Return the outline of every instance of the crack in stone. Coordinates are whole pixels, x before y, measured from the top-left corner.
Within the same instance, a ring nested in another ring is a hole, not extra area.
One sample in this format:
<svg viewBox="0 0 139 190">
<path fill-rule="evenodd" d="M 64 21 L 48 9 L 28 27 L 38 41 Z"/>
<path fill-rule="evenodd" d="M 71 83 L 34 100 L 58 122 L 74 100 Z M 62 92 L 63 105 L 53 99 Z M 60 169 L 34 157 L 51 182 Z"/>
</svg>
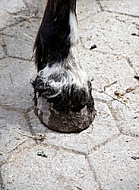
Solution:
<svg viewBox="0 0 139 190">
<path fill-rule="evenodd" d="M 96 102 L 100 102 L 106 104 L 107 104 L 108 101 L 100 98 L 94 98 L 95 102 L 98 101 Z M 96 91 L 101 94 L 103 93 L 103 94 L 105 93 L 92 89 L 95 91 Z"/>
<path fill-rule="evenodd" d="M 89 166 L 90 170 L 93 175 L 95 182 L 96 180 L 97 186 L 97 190 L 101 190 L 101 184 L 98 179 L 97 176 L 94 166 L 92 165 L 88 156 L 87 154 L 86 157 L 85 157 Z"/>
<path fill-rule="evenodd" d="M 0 33 L 1 37 L 1 44 L 4 54 L 5 57 L 9 56 L 8 55 L 8 53 L 6 52 L 8 52 L 6 44 L 2 33 L 1 35 Z"/>
<path fill-rule="evenodd" d="M 124 130 L 122 130 L 121 134 L 125 136 L 136 138 L 139 138 L 139 135 L 137 134 L 133 134 L 124 132 Z"/>
<path fill-rule="evenodd" d="M 7 154 L 11 153 L 16 150 L 19 148 L 17 147 L 19 147 L 23 144 L 24 144 L 26 140 L 24 140 L 16 146 L 11 150 L 8 152 L 7 153 Z"/>
<path fill-rule="evenodd" d="M 25 5 L 27 9 L 29 15 L 31 15 L 33 17 L 37 15 L 39 11 L 38 3 L 35 8 L 35 6 L 34 5 L 35 10 L 32 12 L 30 11 L 32 11 L 30 6 L 28 2 L 26 1 L 28 0 L 23 0 L 23 2 Z"/>
<path fill-rule="evenodd" d="M 120 132 L 119 134 L 115 134 L 115 135 L 109 138 L 105 141 L 104 142 L 99 144 L 95 146 L 89 151 L 87 155 L 88 155 L 97 150 L 104 146 L 108 143 L 112 141 L 122 135 Z"/>
<path fill-rule="evenodd" d="M 95 49 L 94 48 L 94 52 L 101 53 L 105 55 L 119 56 L 121 58 L 125 58 L 125 56 L 121 54 L 117 53 L 114 53 L 110 52 L 112 53 L 108 52 L 99 50 Z"/>
<path fill-rule="evenodd" d="M 104 12 L 104 9 L 100 1 L 101 0 L 96 0 L 96 1 L 99 6 L 102 12 L 103 10 Z"/>
<path fill-rule="evenodd" d="M 54 144 L 44 143 L 43 142 L 38 145 L 40 145 L 47 146 L 45 147 L 50 147 L 56 150 L 61 150 L 71 153 L 84 156 L 86 157 L 86 153 L 84 152 L 79 151 L 71 149 L 65 148 L 60 146 L 52 145 Z M 46 136 L 46 138 L 47 138 L 47 137 Z"/>
<path fill-rule="evenodd" d="M 120 133 L 121 134 L 127 136 L 138 138 L 139 136 L 138 134 L 126 133 L 124 130 L 126 129 L 122 129 L 119 124 L 119 122 L 120 122 L 115 113 L 115 112 L 112 107 L 112 103 L 114 100 L 110 101 L 109 101 L 107 105 L 108 105 L 108 107 L 111 112 L 112 116 L 114 119 L 116 123 L 116 127 L 117 127 Z"/>
<path fill-rule="evenodd" d="M 126 21 L 119 18 L 118 19 L 116 15 L 115 19 L 120 22 L 122 23 L 126 23 Z"/>
<path fill-rule="evenodd" d="M 20 23 L 27 21 L 29 22 L 27 18 L 20 18 L 20 20 L 19 20 L 14 23 L 8 25 L 0 29 L 0 32 L 8 28 L 18 25 Z"/>
<path fill-rule="evenodd" d="M 19 60 L 32 62 L 32 59 L 30 58 L 25 58 L 13 56 L 8 55 L 9 58 L 11 58 Z"/>
<path fill-rule="evenodd" d="M 29 117 L 28 112 L 24 112 L 24 116 L 26 120 L 29 127 L 30 132 L 32 136 L 36 136 L 36 133 L 34 131 Z M 35 144 L 39 144 L 39 141 L 35 139 L 33 140 L 37 143 Z"/>
<path fill-rule="evenodd" d="M 5 159 L 1 161 L 0 166 L 0 167 L 4 165 L 9 163 L 9 161 L 10 163 L 14 156 L 14 160 L 18 157 L 20 156 L 18 155 L 24 154 L 22 153 L 26 152 L 31 149 L 37 146 L 37 144 L 27 145 L 26 146 L 24 149 L 20 150 L 19 149 L 21 146 L 22 148 L 22 144 L 24 144 L 26 140 L 20 143 L 20 144 L 13 148 L 14 149 L 4 154 L 5 156 L 4 155 Z M 10 154 L 8 158 L 7 159 L 6 154 L 8 154 L 11 153 L 11 156 Z M 19 150 L 19 152 L 17 154 L 18 149 Z"/>
<path fill-rule="evenodd" d="M 138 74 L 132 63 L 132 62 L 129 57 L 126 57 L 126 60 L 129 65 L 133 70 L 135 74 L 135 75 L 139 75 Z"/>
<path fill-rule="evenodd" d="M 112 13 L 116 13 L 116 14 L 129 16 L 135 18 L 139 18 L 139 16 L 126 13 L 119 12 L 115 11 L 108 10 L 104 10 L 105 12 Z"/>
<path fill-rule="evenodd" d="M 32 60 L 35 58 L 33 56 L 30 58 L 25 58 L 13 56 L 6 55 L 8 56 L 5 56 L 1 58 L 0 59 L 0 60 L 9 59 L 7 58 L 12 59 L 24 61 L 27 61 L 31 63 L 35 60 Z"/>
<path fill-rule="evenodd" d="M 8 57 L 2 56 L 4 57 L 0 58 L 0 62 L 1 61 L 7 58 Z"/>
<path fill-rule="evenodd" d="M 1 169 L 0 171 L 0 190 L 4 190 L 5 189 L 4 186 L 2 177 L 1 173 Z"/>
<path fill-rule="evenodd" d="M 51 148 L 57 151 L 63 150 L 63 151 L 71 153 L 78 155 L 84 156 L 86 159 L 86 153 L 78 151 L 73 150 L 71 149 L 67 149 L 59 146 L 51 145 L 44 143 L 29 145 L 29 146 L 27 145 L 24 150 L 17 152 L 19 153 L 15 152 L 20 149 L 18 148 L 21 147 L 24 142 L 24 141 L 22 142 L 13 149 L 12 151 L 8 152 L 9 153 L 13 153 L 8 157 L 10 158 L 6 158 L 3 162 L 1 162 L 0 166 L 4 165 L 5 164 L 6 164 L 11 161 L 12 157 L 14 157 L 14 160 L 22 154 L 23 154 L 29 150 L 33 149 L 35 147 L 39 146 Z"/>
<path fill-rule="evenodd" d="M 107 105 L 112 115 L 112 116 L 114 119 L 116 123 L 116 126 L 120 133 L 121 134 L 122 134 L 122 130 L 119 125 L 119 121 L 116 115 L 115 116 L 115 112 L 112 107 L 112 102 L 116 100 L 111 100 L 113 101 L 109 101 Z"/>
<path fill-rule="evenodd" d="M 25 113 L 29 111 L 27 110 L 31 108 L 25 109 L 23 109 L 10 106 L 12 105 L 5 104 L 1 104 L 0 106 L 1 108 L 6 110 L 9 111 L 13 111 L 23 113 Z"/>
</svg>

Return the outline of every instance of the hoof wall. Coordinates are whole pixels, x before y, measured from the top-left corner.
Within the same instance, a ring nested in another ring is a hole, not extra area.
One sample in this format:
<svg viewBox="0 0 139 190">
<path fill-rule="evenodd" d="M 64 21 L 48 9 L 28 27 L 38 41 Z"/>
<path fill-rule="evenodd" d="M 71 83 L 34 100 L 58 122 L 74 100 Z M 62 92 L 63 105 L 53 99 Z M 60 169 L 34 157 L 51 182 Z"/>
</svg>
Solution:
<svg viewBox="0 0 139 190">
<path fill-rule="evenodd" d="M 35 106 L 35 112 L 38 117 L 39 117 L 40 121 L 50 129 L 60 132 L 71 133 L 77 133 L 82 131 L 86 129 L 90 126 L 93 121 L 95 117 L 95 110 L 90 112 L 90 110 L 86 105 L 80 112 L 64 111 L 58 111 L 53 108 L 53 103 L 49 103 L 47 100 L 41 97 L 38 100 L 39 104 L 37 104 L 42 106 L 40 107 Z"/>
</svg>

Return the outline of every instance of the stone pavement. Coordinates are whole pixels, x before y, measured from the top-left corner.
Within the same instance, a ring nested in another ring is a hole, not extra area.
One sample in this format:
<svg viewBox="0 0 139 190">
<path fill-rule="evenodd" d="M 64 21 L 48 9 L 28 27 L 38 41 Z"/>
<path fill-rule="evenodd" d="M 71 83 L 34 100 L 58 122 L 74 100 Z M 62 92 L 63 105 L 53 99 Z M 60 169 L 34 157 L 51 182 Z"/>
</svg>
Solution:
<svg viewBox="0 0 139 190">
<path fill-rule="evenodd" d="M 0 10 L 0 189 L 3 190 L 105 190 L 139 190 L 139 0 L 77 0 L 78 17 L 81 39 L 79 57 L 90 78 L 92 79 L 93 93 L 97 115 L 93 124 L 86 130 L 78 134 L 63 134 L 52 131 L 43 126 L 35 115 L 33 109 L 33 88 L 31 87 L 30 80 L 36 73 L 32 56 L 32 49 L 34 40 L 41 20 L 43 9 L 42 1 L 32 0 L 0 0 L 1 9 Z M 93 49 L 94 44 L 98 47 Z"/>
</svg>

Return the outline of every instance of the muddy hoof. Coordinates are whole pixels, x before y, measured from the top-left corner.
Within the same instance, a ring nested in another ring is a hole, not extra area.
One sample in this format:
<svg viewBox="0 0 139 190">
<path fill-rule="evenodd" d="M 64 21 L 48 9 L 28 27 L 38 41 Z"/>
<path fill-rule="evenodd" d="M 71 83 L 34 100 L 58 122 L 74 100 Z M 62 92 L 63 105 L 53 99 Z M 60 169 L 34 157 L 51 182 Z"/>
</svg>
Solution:
<svg viewBox="0 0 139 190">
<path fill-rule="evenodd" d="M 81 85 L 79 87 L 75 84 L 67 83 L 67 87 L 66 85 L 60 86 L 60 89 L 57 88 L 58 84 L 53 86 L 49 84 L 48 86 L 49 81 L 44 81 L 44 77 L 37 76 L 33 83 L 34 90 L 35 112 L 36 114 L 39 118 L 41 122 L 49 128 L 56 131 L 63 132 L 80 132 L 85 129 L 88 128 L 94 119 L 95 115 L 94 102 L 92 95 L 92 88 L 91 83 L 90 81 L 86 81 L 86 83 Z M 56 79 L 55 80 L 52 84 L 54 84 L 57 82 Z M 61 79 L 60 77 L 61 81 L 64 81 Z"/>
<path fill-rule="evenodd" d="M 49 128 L 56 131 L 61 132 L 69 133 L 74 132 L 80 132 L 88 128 L 93 121 L 95 116 L 95 110 L 93 109 L 90 110 L 89 105 L 86 105 L 80 112 L 64 111 L 58 111 L 53 108 L 53 103 L 49 103 L 45 98 L 41 97 L 39 97 L 38 100 L 38 105 L 41 105 L 41 110 L 39 107 L 35 106 L 35 112 L 36 114 L 39 118 L 41 122 Z"/>
</svg>

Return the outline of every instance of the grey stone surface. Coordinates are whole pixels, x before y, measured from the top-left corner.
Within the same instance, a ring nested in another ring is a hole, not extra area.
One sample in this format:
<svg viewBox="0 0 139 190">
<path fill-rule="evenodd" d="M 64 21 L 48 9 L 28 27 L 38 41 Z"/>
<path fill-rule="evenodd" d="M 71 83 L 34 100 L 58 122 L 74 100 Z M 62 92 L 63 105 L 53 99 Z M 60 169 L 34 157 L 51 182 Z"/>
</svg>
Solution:
<svg viewBox="0 0 139 190">
<path fill-rule="evenodd" d="M 112 54 L 116 54 L 125 56 L 129 56 L 136 52 L 139 41 L 139 38 L 130 34 L 137 33 L 138 33 L 138 29 L 137 29 L 135 24 L 131 23 L 133 24 L 128 25 L 126 22 L 122 22 L 116 19 L 118 14 L 114 13 L 102 12 L 96 14 L 92 17 L 88 17 L 88 22 L 85 22 L 83 25 L 81 20 L 80 25 L 80 26 L 83 32 L 81 35 L 84 44 L 86 48 L 90 48 L 93 44 L 96 44 L 98 48 L 97 49 L 98 51 L 107 52 Z M 103 18 L 105 17 L 106 19 Z"/>
<path fill-rule="evenodd" d="M 44 9 L 43 0 L 39 1 L 35 0 L 10 0 L 12 1 L 1 0 L 0 19 L 0 189 L 5 190 L 33 190 L 42 190 L 40 189 L 55 190 L 139 190 L 139 124 L 139 80 L 133 76 L 139 76 L 139 1 L 121 0 L 114 1 L 110 0 L 77 0 L 77 9 L 79 24 L 79 32 L 81 40 L 79 46 L 79 59 L 92 81 L 93 90 L 92 92 L 95 102 L 95 107 L 97 111 L 97 115 L 91 126 L 86 130 L 78 134 L 74 134 L 58 133 L 50 130 L 42 124 L 34 113 L 33 106 L 33 88 L 31 87 L 30 80 L 35 77 L 36 71 L 32 57 L 32 49 L 36 34 L 40 24 Z M 97 48 L 89 50 L 95 43 Z"/>
<path fill-rule="evenodd" d="M 19 146 L 23 144 L 23 146 L 27 145 L 31 144 L 30 143 L 34 144 L 33 139 L 31 143 L 31 141 L 31 139 L 27 137 L 30 136 L 31 136 L 30 130 L 27 122 L 23 114 L 18 111 L 8 111 L 5 109 L 1 109 L 0 107 L 0 114 L 1 112 L 0 120 L 1 118 L 0 127 L 0 165 L 2 161 L 3 162 L 6 162 L 9 157 L 12 156 L 12 152 L 18 148 Z"/>
<path fill-rule="evenodd" d="M 1 0 L 1 7 L 2 7 L 0 11 L 0 30 L 8 26 L 14 25 L 16 23 L 22 21 L 20 20 L 24 20 L 19 16 L 17 16 L 15 15 L 25 9 L 25 5 L 22 0 L 12 0 L 8 1 L 4 0 Z"/>
<path fill-rule="evenodd" d="M 127 95 L 126 97 L 128 101 L 128 103 L 122 105 L 119 103 L 118 103 L 115 101 L 112 102 L 112 107 L 114 115 L 117 120 L 118 126 L 119 126 L 119 130 L 123 133 L 128 135 L 137 136 L 139 137 L 139 109 L 138 95 L 136 97 L 135 92 L 139 95 L 139 90 L 135 90 L 137 91 L 132 91 L 134 92 L 130 94 L 130 96 Z"/>
<path fill-rule="evenodd" d="M 113 4 L 113 1 L 106 0 L 102 0 L 103 1 L 100 1 L 102 8 L 103 6 L 103 10 L 107 11 L 106 10 L 111 12 L 112 11 L 117 12 L 121 14 L 125 14 L 124 13 L 128 15 L 132 15 L 136 17 L 139 16 L 139 1 L 135 0 L 129 1 L 125 2 L 127 1 L 121 0 L 122 1 L 116 0 Z"/>
<path fill-rule="evenodd" d="M 98 1 L 95 1 L 93 2 L 93 6 L 91 6 L 92 4 L 92 0 L 85 0 L 87 1 L 81 0 L 77 0 L 77 13 L 79 23 L 80 21 L 90 17 L 90 15 L 94 15 L 99 12 L 101 11 L 101 9 L 98 3 L 96 2 Z"/>
<path fill-rule="evenodd" d="M 107 93 L 107 94 L 112 96 L 117 89 L 125 90 L 130 87 L 133 87 L 138 86 L 138 81 L 135 79 L 134 78 L 135 72 L 128 62 L 126 57 L 121 56 L 117 55 L 106 54 L 101 52 L 96 52 L 97 50 L 93 52 L 90 52 L 86 50 L 86 54 L 91 56 L 87 57 L 89 58 L 86 58 L 87 65 L 84 66 L 86 69 L 91 79 L 92 77 L 93 79 L 92 84 L 94 89 L 99 92 L 102 92 Z M 113 75 L 109 74 L 113 71 Z M 83 59 L 83 62 L 85 62 L 85 59 Z M 106 86 L 105 91 L 104 90 L 104 86 L 105 88 Z M 133 61 L 132 64 L 134 64 Z"/>
<path fill-rule="evenodd" d="M 12 57 L 16 57 L 22 59 L 28 60 L 31 59 L 33 47 L 33 43 L 35 39 L 35 35 L 38 29 L 38 26 L 35 21 L 30 23 L 31 22 L 25 21 L 24 23 L 20 23 L 15 26 L 11 26 L 10 28 L 6 28 L 2 33 L 3 33 L 5 43 L 7 48 L 7 52 L 8 56 Z"/>
<path fill-rule="evenodd" d="M 20 59 L 7 58 L 0 61 L 2 66 L 0 70 L 0 78 L 1 78 L 0 82 L 0 86 L 1 92 L 0 90 L 1 99 L 0 101 L 2 105 L 14 107 L 23 109 L 31 107 L 33 102 L 29 101 L 32 99 L 33 99 L 33 94 L 31 94 L 33 87 L 32 89 L 30 81 L 34 74 L 35 74 L 34 70 L 34 65 L 32 62 L 20 60 Z"/>
<path fill-rule="evenodd" d="M 139 168 L 138 170 L 139 165 L 137 159 L 139 155 L 139 150 L 138 152 L 137 148 L 139 144 L 139 139 L 135 139 L 131 137 L 125 136 L 121 136 L 116 139 L 108 143 L 100 148 L 100 149 L 89 155 L 89 159 L 91 162 L 92 167 L 94 167 L 98 179 L 100 183 L 100 189 L 108 189 L 117 190 L 121 189 L 125 190 L 130 189 L 128 190 L 133 189 L 137 190 L 139 186 L 138 187 Z"/>
<path fill-rule="evenodd" d="M 42 190 L 45 189 L 51 190 L 52 189 L 58 190 L 63 190 L 67 189 L 72 190 L 72 189 L 76 190 L 80 189 L 93 190 L 97 188 L 97 184 L 94 179 L 94 176 L 92 172 L 84 155 L 78 155 L 71 152 L 62 150 L 58 150 L 57 148 L 41 146 L 36 146 L 28 151 L 18 155 L 14 159 L 4 166 L 2 168 L 3 177 L 4 181 L 4 185 L 6 189 L 24 189 L 24 188 L 37 190 L 38 189 Z M 46 157 L 40 157 L 36 154 L 43 151 Z M 27 161 L 32 159 L 32 162 Z"/>
</svg>

